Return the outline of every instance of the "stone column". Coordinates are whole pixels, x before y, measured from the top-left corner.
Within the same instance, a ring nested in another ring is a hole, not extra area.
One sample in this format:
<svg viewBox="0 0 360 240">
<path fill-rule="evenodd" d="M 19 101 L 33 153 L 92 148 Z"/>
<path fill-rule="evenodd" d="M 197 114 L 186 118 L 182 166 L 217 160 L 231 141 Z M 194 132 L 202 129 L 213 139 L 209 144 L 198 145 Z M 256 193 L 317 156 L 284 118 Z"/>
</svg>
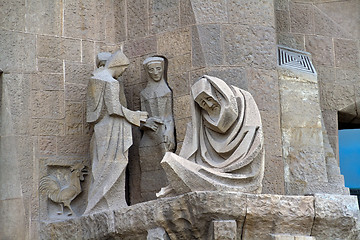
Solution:
<svg viewBox="0 0 360 240">
<path fill-rule="evenodd" d="M 322 116 L 320 105 L 319 92 L 316 72 L 310 60 L 310 54 L 292 49 L 279 47 L 278 54 L 279 65 L 278 72 L 279 80 L 281 112 L 281 124 L 283 147 L 283 152 L 286 194 L 295 195 L 322 193 L 344 194 L 348 193 L 341 179 L 339 168 L 334 162 L 334 155 L 329 147 L 327 134 L 323 125 Z"/>
</svg>

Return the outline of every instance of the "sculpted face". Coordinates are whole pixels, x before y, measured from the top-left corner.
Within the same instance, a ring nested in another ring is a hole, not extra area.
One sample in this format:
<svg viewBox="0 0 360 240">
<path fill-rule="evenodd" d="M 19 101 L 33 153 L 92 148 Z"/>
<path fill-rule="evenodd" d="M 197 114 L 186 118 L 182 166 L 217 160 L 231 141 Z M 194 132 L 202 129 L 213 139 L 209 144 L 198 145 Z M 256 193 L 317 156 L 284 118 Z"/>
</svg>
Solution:
<svg viewBox="0 0 360 240">
<path fill-rule="evenodd" d="M 150 62 L 147 66 L 147 70 L 149 74 L 149 75 L 153 80 L 157 82 L 161 80 L 162 78 L 164 69 L 163 68 L 163 64 L 160 62 Z"/>
<path fill-rule="evenodd" d="M 197 96 L 195 100 L 203 110 L 205 110 L 213 120 L 216 120 L 219 116 L 221 108 L 220 105 L 215 99 L 204 92 L 202 92 Z"/>
<path fill-rule="evenodd" d="M 122 66 L 118 66 L 113 68 L 114 72 L 114 78 L 116 79 L 124 73 L 128 66 L 129 65 L 124 65 Z"/>
</svg>

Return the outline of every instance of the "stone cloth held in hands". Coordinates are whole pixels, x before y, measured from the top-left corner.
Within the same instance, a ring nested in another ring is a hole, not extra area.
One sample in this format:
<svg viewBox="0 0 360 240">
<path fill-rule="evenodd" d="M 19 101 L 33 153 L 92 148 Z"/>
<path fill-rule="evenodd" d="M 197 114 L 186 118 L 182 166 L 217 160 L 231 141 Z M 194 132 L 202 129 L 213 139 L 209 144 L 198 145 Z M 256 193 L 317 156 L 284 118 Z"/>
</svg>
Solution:
<svg viewBox="0 0 360 240">
<path fill-rule="evenodd" d="M 264 156 L 262 127 L 260 114 L 256 104 L 250 93 L 234 86 L 227 85 L 223 80 L 209 76 L 203 76 L 191 88 L 192 101 L 191 106 L 192 121 L 188 125 L 186 134 L 180 154 L 167 153 L 161 163 L 167 175 L 170 184 L 158 193 L 158 197 L 175 195 L 193 191 L 211 190 L 216 191 L 233 191 L 249 193 L 261 193 L 264 168 Z"/>
</svg>

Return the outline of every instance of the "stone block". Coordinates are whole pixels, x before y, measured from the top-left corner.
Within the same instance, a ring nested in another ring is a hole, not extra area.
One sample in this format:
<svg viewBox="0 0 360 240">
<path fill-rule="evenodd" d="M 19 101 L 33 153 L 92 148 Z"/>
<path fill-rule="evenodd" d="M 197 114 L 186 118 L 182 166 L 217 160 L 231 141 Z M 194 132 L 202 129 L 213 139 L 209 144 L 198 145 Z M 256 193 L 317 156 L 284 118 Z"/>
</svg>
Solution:
<svg viewBox="0 0 360 240">
<path fill-rule="evenodd" d="M 128 1 L 127 4 L 127 35 L 129 39 L 143 37 L 149 34 L 149 24 L 148 20 L 149 18 L 148 9 L 143 6 L 147 6 L 147 0 L 136 0 L 132 1 Z"/>
<path fill-rule="evenodd" d="M 65 106 L 65 130 L 67 135 L 82 135 L 83 131 L 83 120 L 84 116 L 83 109 L 83 105 L 82 103 L 72 102 L 66 101 Z"/>
<path fill-rule="evenodd" d="M 275 31 L 274 29 L 260 26 L 253 27 L 236 24 L 238 25 L 227 25 L 223 27 L 224 35 L 224 43 L 225 61 L 227 64 L 244 66 L 257 67 L 268 69 L 274 69 L 276 65 L 276 52 Z"/>
<path fill-rule="evenodd" d="M 0 219 L 0 231 L 2 239 L 26 239 L 26 232 L 29 231 L 25 226 L 26 220 L 24 209 L 24 203 L 22 198 L 15 198 L 17 199 L 0 200 L 0 213 L 2 217 Z"/>
<path fill-rule="evenodd" d="M 214 220 L 213 222 L 212 220 L 213 238 L 211 239 L 216 240 L 236 240 L 237 238 L 237 224 L 235 220 Z"/>
<path fill-rule="evenodd" d="M 330 66 L 334 66 L 334 53 L 332 39 L 327 37 L 317 36 L 306 36 L 305 41 L 305 45 L 306 51 L 310 52 L 312 56 L 312 60 L 315 66 L 320 65 Z"/>
<path fill-rule="evenodd" d="M 31 124 L 31 132 L 33 135 L 44 136 L 60 136 L 65 134 L 65 128 L 64 121 L 62 120 L 41 119 L 40 119 L 32 119 Z"/>
<path fill-rule="evenodd" d="M 33 74 L 29 76 L 31 80 L 31 89 L 34 90 L 63 90 L 64 88 L 64 77 L 62 73 L 57 73 L 53 74 L 52 73 L 48 74 Z"/>
<path fill-rule="evenodd" d="M 252 68 L 247 71 L 248 79 L 248 90 L 253 96 L 259 109 L 260 110 L 277 111 L 280 105 L 279 92 L 279 85 L 277 80 L 276 82 L 277 76 L 277 72 L 273 70 L 265 70 Z"/>
<path fill-rule="evenodd" d="M 315 34 L 325 36 L 343 38 L 352 38 L 352 34 L 344 30 L 344 29 L 334 22 L 335 21 L 331 18 L 325 13 L 319 9 L 315 7 L 314 10 L 314 18 L 315 30 Z"/>
<path fill-rule="evenodd" d="M 167 58 L 171 58 L 175 56 L 183 55 L 191 52 L 191 42 L 190 29 L 188 28 L 182 28 L 180 29 L 172 32 L 168 32 L 163 34 L 158 37 L 158 46 L 157 53 L 166 56 Z"/>
<path fill-rule="evenodd" d="M 142 62 L 140 57 L 137 57 L 130 60 L 130 64 L 126 71 L 125 71 L 121 77 L 126 87 L 127 86 L 132 86 L 141 83 L 141 72 L 143 68 Z M 145 79 L 148 76 L 144 76 Z"/>
<path fill-rule="evenodd" d="M 313 197 L 307 197 L 285 196 L 264 194 L 262 195 L 248 195 L 247 200 L 247 211 L 243 229 L 242 239 L 269 239 L 269 233 L 278 234 L 305 235 L 310 235 L 312 227 L 315 212 L 314 209 Z"/>
<path fill-rule="evenodd" d="M 81 58 L 83 63 L 85 63 L 91 65 L 95 65 L 95 61 L 96 55 L 99 51 L 95 52 L 95 42 L 91 41 L 83 40 L 81 42 L 82 46 L 81 44 L 82 57 Z"/>
<path fill-rule="evenodd" d="M 176 119 L 175 121 L 176 133 L 177 142 L 182 142 L 184 139 L 186 133 L 187 125 L 187 124 L 191 122 L 191 118 L 184 118 L 180 119 Z M 179 150 L 179 147 L 178 148 Z"/>
<path fill-rule="evenodd" d="M 342 2 L 334 1 L 329 2 L 319 1 L 315 6 L 320 11 L 330 19 L 331 19 L 331 25 L 339 27 L 343 33 L 346 33 L 348 37 L 341 37 L 344 38 L 351 38 L 353 39 L 358 37 L 359 35 L 358 21 L 357 21 L 359 14 L 359 3 L 355 0 L 350 1 L 346 1 Z M 331 32 L 332 34 L 336 34 L 336 32 Z M 336 35 L 331 35 L 334 36 Z"/>
<path fill-rule="evenodd" d="M 311 4 L 307 4 L 290 2 L 289 8 L 290 12 L 291 20 L 291 32 L 294 33 L 313 34 L 314 32 L 314 12 L 313 7 Z"/>
<path fill-rule="evenodd" d="M 181 0 L 180 3 L 180 24 L 181 26 L 185 26 L 192 25 L 196 23 L 194 12 L 192 8 L 191 0 Z"/>
<path fill-rule="evenodd" d="M 277 32 L 290 32 L 290 16 L 288 11 L 280 10 L 276 10 L 276 26 Z"/>
<path fill-rule="evenodd" d="M 150 25 L 150 34 L 157 34 L 157 33 L 170 31 L 177 28 L 180 25 L 179 20 L 179 11 L 178 7 L 174 7 L 176 8 L 168 9 L 166 10 L 161 12 L 157 12 L 150 16 L 150 21 L 149 19 Z"/>
<path fill-rule="evenodd" d="M 336 68 L 336 78 L 335 82 L 339 84 L 340 85 L 359 85 L 359 78 L 360 80 L 359 71 L 356 69 L 350 69 Z"/>
<path fill-rule="evenodd" d="M 0 20 L 0 28 L 5 29 L 11 30 L 24 31 L 25 29 L 25 15 L 26 9 L 24 0 L 3 0 L 0 4 L 0 15 L 2 16 Z M 2 45 L 1 43 L 0 46 Z"/>
<path fill-rule="evenodd" d="M 101 41 L 105 40 L 105 18 L 107 13 L 105 7 L 104 1 L 91 0 L 84 2 L 73 0 L 69 0 L 64 3 L 64 36 L 68 37 L 86 39 L 91 39 Z"/>
<path fill-rule="evenodd" d="M 220 25 L 214 24 L 210 24 L 208 25 L 198 25 L 192 27 L 192 63 L 193 67 L 198 67 L 218 65 L 223 65 L 223 50 L 221 42 L 221 34 Z"/>
<path fill-rule="evenodd" d="M 164 229 L 160 227 L 156 228 L 155 228 L 148 230 L 147 240 L 170 240 L 169 236 L 168 235 Z"/>
<path fill-rule="evenodd" d="M 63 61 L 61 60 L 55 59 L 41 58 L 37 58 L 37 62 L 38 70 L 39 72 L 50 73 L 63 73 Z"/>
<path fill-rule="evenodd" d="M 65 59 L 70 61 L 81 62 L 81 40 L 76 39 L 58 38 L 60 37 L 45 36 L 39 35 L 37 38 L 37 51 L 38 57 L 52 58 L 59 59 Z"/>
<path fill-rule="evenodd" d="M 196 23 L 198 24 L 215 23 L 227 23 L 228 21 L 228 17 L 226 0 L 193 0 L 191 1 L 192 7 L 192 9 L 194 13 Z"/>
<path fill-rule="evenodd" d="M 65 62 L 65 82 L 68 83 L 78 84 L 87 85 L 92 73 L 94 69 L 94 65 L 88 64 L 81 64 L 75 63 Z"/>
<path fill-rule="evenodd" d="M 40 231 L 41 239 L 43 240 L 48 239 L 52 239 L 52 238 L 61 240 L 70 239 L 81 239 L 82 233 L 82 229 L 79 224 L 79 219 L 70 219 L 66 221 L 55 222 L 51 223 L 42 222 L 40 227 Z M 90 229 L 87 231 L 91 231 Z"/>
<path fill-rule="evenodd" d="M 56 35 L 60 36 L 62 34 L 63 14 L 63 5 L 62 7 L 63 2 L 60 0 L 51 1 L 43 0 L 40 1 L 36 0 L 30 0 L 26 2 L 26 8 L 25 23 L 26 31 L 32 33 L 41 34 Z"/>
<path fill-rule="evenodd" d="M 225 81 L 227 84 L 235 86 L 245 90 L 248 91 L 249 81 L 248 76 L 249 78 L 247 71 L 242 67 L 230 67 L 226 68 L 211 68 L 207 70 L 206 74 L 210 76 L 215 76 Z M 198 79 L 196 78 L 193 80 L 195 81 Z"/>
<path fill-rule="evenodd" d="M 42 155 L 56 155 L 56 137 L 54 136 L 39 136 L 38 138 L 37 147 L 38 153 Z"/>
<path fill-rule="evenodd" d="M 32 117 L 35 118 L 61 119 L 64 117 L 64 91 L 41 91 L 33 90 L 31 94 L 31 102 L 32 110 L 31 108 Z"/>
<path fill-rule="evenodd" d="M 66 100 L 79 101 L 85 101 L 86 99 L 87 85 L 73 84 L 66 84 L 65 87 L 65 98 Z"/>
<path fill-rule="evenodd" d="M 315 216 L 314 225 L 312 231 L 312 235 L 316 237 L 317 240 L 334 239 L 358 239 L 359 235 L 359 230 L 358 226 L 359 222 L 359 208 L 356 196 L 348 196 L 319 194 L 315 194 Z"/>
<path fill-rule="evenodd" d="M 317 74 L 318 80 L 319 83 L 323 82 L 330 83 L 334 83 L 335 81 L 339 81 L 340 84 L 339 78 L 338 80 L 336 77 L 335 78 L 337 70 L 335 68 L 331 67 L 323 66 L 320 65 L 316 67 Z"/>
<path fill-rule="evenodd" d="M 227 6 L 229 17 L 229 22 L 232 23 L 234 22 L 246 25 L 258 25 L 270 27 L 275 27 L 274 5 L 273 1 L 269 0 L 254 0 L 242 1 L 233 0 L 229 1 Z"/>
<path fill-rule="evenodd" d="M 333 83 L 321 83 L 320 88 L 321 86 L 321 94 L 323 101 L 322 101 L 324 110 L 325 109 L 338 110 L 340 110 L 349 106 L 355 103 L 356 99 L 355 91 L 355 87 L 352 85 L 344 85 Z"/>
<path fill-rule="evenodd" d="M 0 127 L 1 125 L 1 133 L 3 136 L 20 135 L 29 134 L 29 119 L 31 115 L 30 107 L 31 109 L 30 96 L 30 78 L 31 74 L 2 74 L 1 92 L 1 105 L 2 110 Z"/>
<path fill-rule="evenodd" d="M 189 117 L 191 116 L 190 111 L 190 102 L 191 100 L 190 95 L 185 95 L 180 97 L 174 98 L 174 103 L 173 101 L 174 107 L 173 106 L 174 118 L 176 119 L 180 119 L 184 118 Z"/>
<path fill-rule="evenodd" d="M 168 70 L 169 68 L 168 74 L 170 75 L 181 74 L 187 72 L 188 72 L 191 67 L 191 53 L 183 55 L 173 57 L 168 60 Z"/>
<path fill-rule="evenodd" d="M 353 40 L 339 39 L 334 39 L 335 57 L 335 63 L 336 67 L 355 68 L 359 68 L 359 48 L 357 44 L 357 41 Z"/>
<path fill-rule="evenodd" d="M 58 155 L 62 155 L 66 156 L 73 155 L 87 155 L 89 152 L 90 138 L 89 136 L 69 135 L 67 136 L 59 136 L 57 137 L 58 151 Z"/>
<path fill-rule="evenodd" d="M 292 48 L 304 51 L 305 49 L 305 36 L 301 34 L 286 33 L 282 32 L 284 33 L 279 33 L 277 34 L 278 38 L 278 44 L 281 45 L 291 48 Z"/>
<path fill-rule="evenodd" d="M 275 10 L 281 10 L 288 11 L 289 9 L 289 1 L 287 0 L 277 0 L 274 2 L 274 6 Z"/>
<path fill-rule="evenodd" d="M 0 64 L 2 71 L 7 72 L 36 72 L 36 44 L 35 35 L 15 32 L 3 30 L 0 30 L 0 51 L 1 53 Z"/>
<path fill-rule="evenodd" d="M 280 88 L 281 108 L 281 120 L 283 128 L 299 127 L 316 128 L 321 128 L 321 122 L 320 101 L 319 99 L 317 85 L 310 83 L 304 83 L 292 81 L 288 80 L 280 80 Z M 280 76 L 280 79 L 284 78 Z"/>
<path fill-rule="evenodd" d="M 178 8 L 179 6 L 179 0 L 150 0 L 149 3 L 149 11 L 153 13 L 155 13 L 170 10 L 173 8 Z"/>
<path fill-rule="evenodd" d="M 113 211 L 104 211 L 102 212 L 86 216 L 79 219 L 79 223 L 81 227 L 82 226 L 79 230 L 82 237 L 82 239 L 101 239 L 106 238 L 107 234 L 110 232 L 114 231 L 114 224 L 113 226 L 114 216 L 112 212 Z"/>
<path fill-rule="evenodd" d="M 132 58 L 142 56 L 149 54 L 154 54 L 156 53 L 156 49 L 157 39 L 153 36 L 149 37 L 143 38 L 139 38 L 132 40 L 127 41 L 124 47 L 124 53 L 130 58 Z"/>
<path fill-rule="evenodd" d="M 144 193 L 152 192 L 152 197 L 143 200 L 147 200 L 145 201 L 156 199 L 156 197 L 155 193 L 159 191 L 160 191 L 161 187 L 163 187 L 167 186 L 168 182 L 166 175 L 163 169 L 162 169 L 157 170 L 144 172 L 141 173 L 141 192 Z"/>
<path fill-rule="evenodd" d="M 324 152 L 316 146 L 314 147 L 309 147 L 301 149 L 291 149 L 284 147 L 284 151 L 283 155 L 285 164 L 285 182 L 290 183 L 300 184 L 303 186 L 302 189 L 298 189 L 299 192 L 294 191 L 286 190 L 286 194 L 312 194 L 309 192 L 303 192 L 314 182 L 327 182 L 326 168 L 325 163 Z M 284 144 L 288 144 L 285 141 Z"/>
<path fill-rule="evenodd" d="M 106 42 L 111 42 L 116 43 L 127 40 L 126 39 L 126 30 L 127 32 L 126 25 L 126 1 L 121 1 L 111 0 L 105 2 L 106 10 L 107 14 L 106 15 Z"/>
<path fill-rule="evenodd" d="M 189 94 L 190 89 L 189 84 L 189 72 L 184 72 L 186 73 L 183 73 L 171 75 L 168 76 L 168 83 L 173 93 L 173 97 L 177 97 Z"/>
</svg>

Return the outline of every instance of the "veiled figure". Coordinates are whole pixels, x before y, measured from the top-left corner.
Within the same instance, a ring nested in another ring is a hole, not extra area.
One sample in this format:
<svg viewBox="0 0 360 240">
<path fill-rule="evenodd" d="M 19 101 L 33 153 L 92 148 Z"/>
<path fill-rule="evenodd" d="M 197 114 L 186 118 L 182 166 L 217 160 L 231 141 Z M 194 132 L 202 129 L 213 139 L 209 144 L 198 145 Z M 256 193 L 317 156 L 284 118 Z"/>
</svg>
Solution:
<svg viewBox="0 0 360 240">
<path fill-rule="evenodd" d="M 161 163 L 167 174 L 170 184 L 159 192 L 158 196 L 166 196 L 194 191 L 212 190 L 235 191 L 249 193 L 261 193 L 264 168 L 263 134 L 260 114 L 256 104 L 250 93 L 234 86 L 230 86 L 220 79 L 209 76 L 203 76 L 191 87 L 191 95 L 193 100 L 191 104 L 192 121 L 188 126 L 185 138 L 179 156 L 170 153 L 166 154 Z"/>
<path fill-rule="evenodd" d="M 87 122 L 94 124 L 94 131 L 90 145 L 90 151 L 92 162 L 92 180 L 89 191 L 88 200 L 88 204 L 84 214 L 88 214 L 97 211 L 112 209 L 128 206 L 125 199 L 125 177 L 126 167 L 128 163 L 128 151 L 132 143 L 132 138 L 131 125 L 140 126 L 140 122 L 146 120 L 147 116 L 147 112 L 132 111 L 126 108 L 126 101 L 122 81 L 118 78 L 126 69 L 129 64 L 129 61 L 122 51 L 118 51 L 112 55 L 108 54 L 99 54 L 98 58 L 104 57 L 98 61 L 98 69 L 94 71 L 93 75 L 89 81 L 87 97 Z"/>
<path fill-rule="evenodd" d="M 140 95 L 141 99 L 141 110 L 148 112 L 149 117 L 145 123 L 141 125 L 142 135 L 139 147 L 139 151 L 141 172 L 141 194 L 144 201 L 156 199 L 156 193 L 163 187 L 167 185 L 167 179 L 165 173 L 161 167 L 160 162 L 166 152 L 174 152 L 176 147 L 174 122 L 172 105 L 172 92 L 166 81 L 167 66 L 165 58 L 156 56 L 145 59 L 143 65 L 148 75 L 148 82 L 146 87 L 142 90 Z"/>
</svg>

